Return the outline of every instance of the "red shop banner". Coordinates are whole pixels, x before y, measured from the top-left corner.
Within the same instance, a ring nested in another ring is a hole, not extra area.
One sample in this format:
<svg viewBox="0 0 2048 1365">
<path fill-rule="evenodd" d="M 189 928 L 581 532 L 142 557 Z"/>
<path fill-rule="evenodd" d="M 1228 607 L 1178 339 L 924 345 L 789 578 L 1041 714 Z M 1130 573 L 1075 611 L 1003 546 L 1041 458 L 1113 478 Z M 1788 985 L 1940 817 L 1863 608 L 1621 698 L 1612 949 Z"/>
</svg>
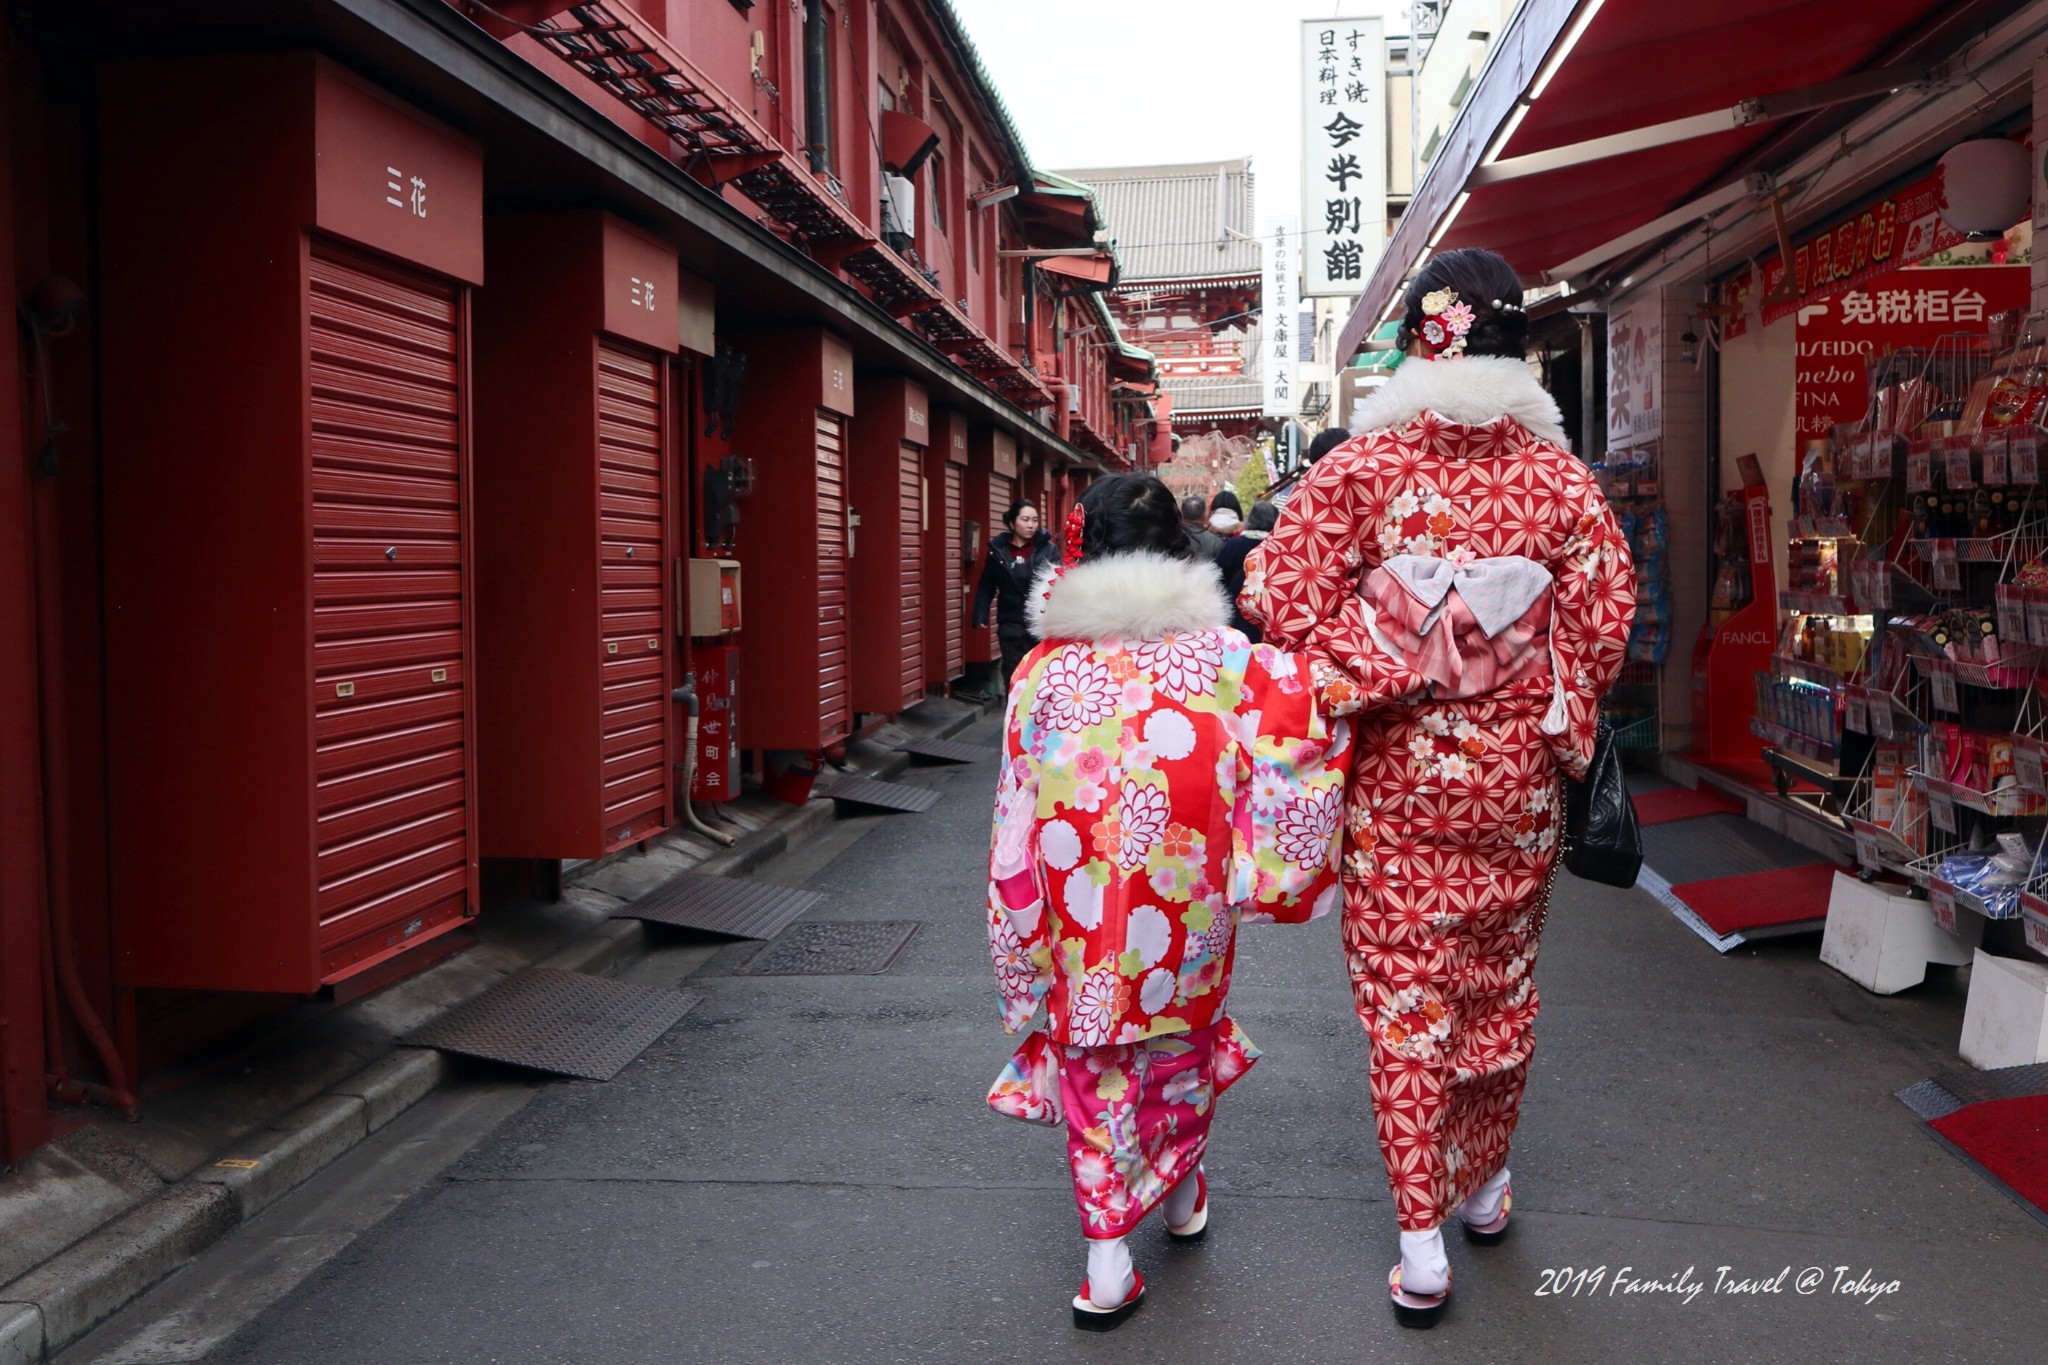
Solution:
<svg viewBox="0 0 2048 1365">
<path fill-rule="evenodd" d="M 1762 319 L 1767 325 L 1821 301 L 1869 284 L 1891 271 L 1915 263 L 1963 242 L 1965 235 L 1945 224 L 1940 215 L 1947 198 L 1939 165 L 1929 175 L 1861 209 L 1828 228 L 1808 235 L 1793 247 L 1790 263 L 1775 252 L 1761 261 L 1763 298 Z M 1758 288 L 1756 268 L 1750 268 L 1727 283 L 1724 298 L 1739 309 L 1729 320 L 1724 335 L 1732 339 L 1747 332 L 1749 295 Z M 1791 293 L 1774 298 L 1790 271 Z"/>
<path fill-rule="evenodd" d="M 1867 366 L 1870 359 L 1908 348 L 1932 348 L 1940 338 L 1962 334 L 1987 334 L 1990 317 L 2007 310 L 2028 307 L 2032 269 L 2025 264 L 1898 269 L 1856 283 L 1835 297 L 1812 300 L 1799 309 L 1796 327 L 1795 396 L 1796 432 L 1800 441 L 1826 436 L 1832 425 L 1860 420 L 1868 403 Z"/>
</svg>

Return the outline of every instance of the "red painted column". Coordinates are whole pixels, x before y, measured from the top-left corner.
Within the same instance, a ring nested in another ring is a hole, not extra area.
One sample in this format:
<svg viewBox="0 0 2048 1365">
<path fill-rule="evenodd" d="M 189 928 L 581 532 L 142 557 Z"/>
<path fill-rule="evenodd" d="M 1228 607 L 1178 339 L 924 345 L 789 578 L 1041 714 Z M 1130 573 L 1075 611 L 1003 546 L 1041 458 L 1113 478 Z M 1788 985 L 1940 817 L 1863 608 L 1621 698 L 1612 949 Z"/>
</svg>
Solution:
<svg viewBox="0 0 2048 1365">
<path fill-rule="evenodd" d="M 32 599 L 32 561 L 27 459 L 20 406 L 22 358 L 17 327 L 0 327 L 0 436 L 0 1164 L 10 1165 L 49 1138 L 44 1084 L 42 979 L 44 850 L 37 700 L 37 655 Z M 0 186 L 13 184 L 9 43 L 0 17 Z M 13 212 L 0 213 L 0 305 L 10 319 L 14 315 L 16 260 Z"/>
</svg>

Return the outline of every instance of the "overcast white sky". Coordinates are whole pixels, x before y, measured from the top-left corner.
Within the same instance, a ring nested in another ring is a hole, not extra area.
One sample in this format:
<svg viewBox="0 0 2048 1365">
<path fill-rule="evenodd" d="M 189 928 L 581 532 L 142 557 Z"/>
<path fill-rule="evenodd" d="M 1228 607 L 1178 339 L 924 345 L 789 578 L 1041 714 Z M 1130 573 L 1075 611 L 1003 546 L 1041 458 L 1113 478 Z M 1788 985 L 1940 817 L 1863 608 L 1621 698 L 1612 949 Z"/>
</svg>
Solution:
<svg viewBox="0 0 2048 1365">
<path fill-rule="evenodd" d="M 1299 204 L 1300 135 L 1299 20 L 1387 15 L 1390 33 L 1406 30 L 1406 0 L 953 0 L 1038 166 L 1050 170 L 1253 157 L 1259 216 Z"/>
</svg>

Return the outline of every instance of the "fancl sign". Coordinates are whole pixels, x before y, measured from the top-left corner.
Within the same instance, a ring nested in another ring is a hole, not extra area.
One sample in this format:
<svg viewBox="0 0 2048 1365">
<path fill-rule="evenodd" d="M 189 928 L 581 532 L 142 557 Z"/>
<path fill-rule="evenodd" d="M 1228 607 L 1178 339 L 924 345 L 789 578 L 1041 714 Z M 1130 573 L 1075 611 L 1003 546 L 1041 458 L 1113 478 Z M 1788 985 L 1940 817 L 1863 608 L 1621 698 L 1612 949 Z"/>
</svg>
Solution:
<svg viewBox="0 0 2048 1365">
<path fill-rule="evenodd" d="M 1305 296 L 1357 297 L 1382 254 L 1386 243 L 1387 157 L 1384 19 L 1304 20 L 1302 27 L 1304 138 L 1302 231 Z"/>
<path fill-rule="evenodd" d="M 1272 417 L 1295 417 L 1300 409 L 1297 381 L 1297 316 L 1296 275 L 1300 267 L 1300 235 L 1298 222 L 1289 215 L 1276 220 L 1263 236 L 1263 267 L 1259 339 L 1259 363 L 1263 384 L 1263 414 Z"/>
</svg>

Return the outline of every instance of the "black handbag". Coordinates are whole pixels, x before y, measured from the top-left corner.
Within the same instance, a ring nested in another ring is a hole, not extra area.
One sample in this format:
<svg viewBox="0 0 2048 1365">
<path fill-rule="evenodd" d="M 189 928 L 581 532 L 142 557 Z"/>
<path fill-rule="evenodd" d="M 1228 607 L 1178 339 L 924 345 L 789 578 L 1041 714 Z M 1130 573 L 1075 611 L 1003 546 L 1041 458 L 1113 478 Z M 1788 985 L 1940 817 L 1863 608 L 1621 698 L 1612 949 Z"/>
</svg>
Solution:
<svg viewBox="0 0 2048 1365">
<path fill-rule="evenodd" d="M 1643 859 L 1640 829 L 1611 727 L 1604 719 L 1598 723 L 1596 743 L 1591 763 L 1583 780 L 1566 780 L 1562 857 L 1565 869 L 1581 879 L 1622 888 L 1634 887 Z"/>
</svg>

